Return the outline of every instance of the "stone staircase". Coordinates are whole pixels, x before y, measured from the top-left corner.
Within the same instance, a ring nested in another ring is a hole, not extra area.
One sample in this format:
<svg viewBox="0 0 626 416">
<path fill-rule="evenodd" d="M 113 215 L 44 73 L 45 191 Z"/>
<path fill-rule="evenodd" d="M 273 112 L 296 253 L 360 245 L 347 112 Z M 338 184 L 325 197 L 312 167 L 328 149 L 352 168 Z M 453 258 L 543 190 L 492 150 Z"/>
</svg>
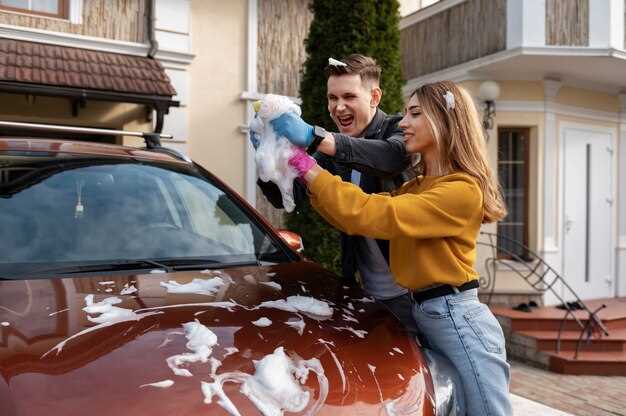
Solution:
<svg viewBox="0 0 626 416">
<path fill-rule="evenodd" d="M 575 319 L 570 316 L 561 324 L 566 311 L 552 307 L 532 308 L 531 312 L 520 312 L 507 307 L 492 306 L 491 309 L 502 325 L 507 341 L 507 351 L 510 358 L 514 358 L 554 372 L 565 374 L 626 376 L 626 298 L 612 298 L 584 301 L 591 311 L 603 304 L 608 305 L 597 314 L 609 331 L 609 336 L 599 333 L 594 334 L 589 342 L 582 341 L 578 356 L 574 358 L 577 344 L 580 336 L 580 328 Z M 584 325 L 588 317 L 585 311 L 575 311 L 576 316 Z M 563 329 L 561 333 L 560 350 L 557 353 L 557 342 L 561 325 Z"/>
</svg>

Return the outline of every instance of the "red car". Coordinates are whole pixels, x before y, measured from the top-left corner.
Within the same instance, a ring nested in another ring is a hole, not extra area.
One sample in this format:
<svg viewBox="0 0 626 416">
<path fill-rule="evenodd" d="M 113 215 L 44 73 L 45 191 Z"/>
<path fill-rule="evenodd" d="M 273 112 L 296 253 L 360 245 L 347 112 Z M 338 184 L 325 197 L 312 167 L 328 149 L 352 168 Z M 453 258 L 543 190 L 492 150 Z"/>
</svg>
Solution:
<svg viewBox="0 0 626 416">
<path fill-rule="evenodd" d="M 152 140 L 146 149 L 58 139 L 0 138 L 0 416 L 140 415 L 280 415 L 284 413 L 310 415 L 461 415 L 462 401 L 456 395 L 454 375 L 443 361 L 422 350 L 391 314 L 356 287 L 345 286 L 338 277 L 294 251 L 300 241 L 289 233 L 276 231 L 231 189 L 203 168 Z"/>
</svg>

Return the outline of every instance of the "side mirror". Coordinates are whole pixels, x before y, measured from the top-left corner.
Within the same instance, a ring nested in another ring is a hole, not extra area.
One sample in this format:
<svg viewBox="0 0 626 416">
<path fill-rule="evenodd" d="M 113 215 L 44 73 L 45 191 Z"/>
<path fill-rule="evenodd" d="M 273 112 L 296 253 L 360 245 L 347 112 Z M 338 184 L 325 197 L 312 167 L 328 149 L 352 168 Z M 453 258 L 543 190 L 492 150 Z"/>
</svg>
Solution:
<svg viewBox="0 0 626 416">
<path fill-rule="evenodd" d="M 296 233 L 283 229 L 278 229 L 277 232 L 280 237 L 286 242 L 288 246 L 297 252 L 302 253 L 304 249 L 302 238 Z"/>
</svg>

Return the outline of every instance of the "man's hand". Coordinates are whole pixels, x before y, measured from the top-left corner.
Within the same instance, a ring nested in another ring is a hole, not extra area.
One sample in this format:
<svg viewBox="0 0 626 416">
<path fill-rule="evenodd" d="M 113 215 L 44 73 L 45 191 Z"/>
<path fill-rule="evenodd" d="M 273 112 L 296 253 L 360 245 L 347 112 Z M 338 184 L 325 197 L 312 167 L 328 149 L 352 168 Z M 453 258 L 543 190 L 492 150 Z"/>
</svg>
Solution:
<svg viewBox="0 0 626 416">
<path fill-rule="evenodd" d="M 271 121 L 271 124 L 277 135 L 286 137 L 293 145 L 305 148 L 311 144 L 314 138 L 314 128 L 303 120 L 296 114 L 292 112 L 283 114 L 279 117 Z"/>
</svg>

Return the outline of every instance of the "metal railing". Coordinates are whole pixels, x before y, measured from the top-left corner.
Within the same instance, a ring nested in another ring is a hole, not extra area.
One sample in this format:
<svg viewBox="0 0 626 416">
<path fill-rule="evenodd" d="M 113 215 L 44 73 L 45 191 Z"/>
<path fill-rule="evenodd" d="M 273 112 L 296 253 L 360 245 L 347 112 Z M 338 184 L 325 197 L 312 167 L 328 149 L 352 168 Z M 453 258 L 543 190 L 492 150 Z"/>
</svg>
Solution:
<svg viewBox="0 0 626 416">
<path fill-rule="evenodd" d="M 489 291 L 487 303 L 491 302 L 495 289 L 498 267 L 505 267 L 523 279 L 535 290 L 540 293 L 550 292 L 560 303 L 566 312 L 560 322 L 556 346 L 556 353 L 560 352 L 562 334 L 568 317 L 572 318 L 580 328 L 580 334 L 578 338 L 574 359 L 577 359 L 583 340 L 590 343 L 594 334 L 598 333 L 608 336 L 609 332 L 597 313 L 607 306 L 603 304 L 593 311 L 587 306 L 562 276 L 548 264 L 537 254 L 522 244 L 505 236 L 482 231 L 477 245 L 491 248 L 491 256 L 485 260 L 486 276 L 482 274 L 479 279 L 480 287 Z M 582 310 L 588 315 L 585 323 L 575 314 L 575 310 Z M 564 297 L 555 289 L 557 282 L 565 291 Z M 498 240 L 512 246 L 514 250 L 503 244 L 498 245 Z M 563 298 L 571 299 L 569 302 Z"/>
</svg>

